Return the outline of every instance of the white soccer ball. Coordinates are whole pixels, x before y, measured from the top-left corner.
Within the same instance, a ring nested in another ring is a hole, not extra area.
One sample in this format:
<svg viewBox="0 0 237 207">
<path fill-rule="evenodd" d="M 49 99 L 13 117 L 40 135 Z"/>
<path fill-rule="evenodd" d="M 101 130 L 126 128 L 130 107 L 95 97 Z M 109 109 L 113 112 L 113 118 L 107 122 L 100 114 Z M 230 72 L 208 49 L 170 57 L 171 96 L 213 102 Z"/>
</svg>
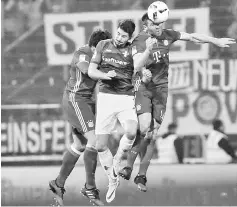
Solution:
<svg viewBox="0 0 237 207">
<path fill-rule="evenodd" d="M 169 15 L 169 9 L 168 7 L 164 2 L 160 1 L 155 1 L 157 2 L 153 2 L 148 8 L 148 15 L 149 19 L 153 21 L 155 23 L 160 23 L 164 22 L 168 19 Z"/>
</svg>

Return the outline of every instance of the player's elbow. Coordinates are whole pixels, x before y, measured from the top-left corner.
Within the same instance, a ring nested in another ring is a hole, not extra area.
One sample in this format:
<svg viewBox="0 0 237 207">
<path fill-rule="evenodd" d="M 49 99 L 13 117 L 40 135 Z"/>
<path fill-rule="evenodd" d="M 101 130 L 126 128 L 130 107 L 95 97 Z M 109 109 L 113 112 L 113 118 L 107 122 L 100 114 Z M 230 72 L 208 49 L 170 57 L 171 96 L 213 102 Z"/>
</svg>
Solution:
<svg viewBox="0 0 237 207">
<path fill-rule="evenodd" d="M 141 64 L 134 62 L 134 70 L 138 72 L 141 72 L 142 68 L 143 68 Z"/>
<path fill-rule="evenodd" d="M 94 70 L 93 65 L 91 68 L 91 64 L 88 69 L 88 76 L 93 79 L 95 78 L 94 75 Z"/>
<path fill-rule="evenodd" d="M 88 75 L 90 78 L 94 78 L 92 77 L 93 75 L 92 76 L 92 71 L 89 66 L 88 71 Z"/>
<path fill-rule="evenodd" d="M 88 70 L 88 76 L 93 79 L 96 79 L 96 75 L 97 65 L 98 64 L 90 63 Z"/>
</svg>

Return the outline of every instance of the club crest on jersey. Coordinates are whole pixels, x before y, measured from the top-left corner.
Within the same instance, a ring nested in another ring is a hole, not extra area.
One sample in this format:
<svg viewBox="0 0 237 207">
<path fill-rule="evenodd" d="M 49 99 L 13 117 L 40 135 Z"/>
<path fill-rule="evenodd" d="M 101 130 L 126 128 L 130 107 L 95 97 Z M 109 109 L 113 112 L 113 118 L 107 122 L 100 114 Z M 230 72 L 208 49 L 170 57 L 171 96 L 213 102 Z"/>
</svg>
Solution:
<svg viewBox="0 0 237 207">
<path fill-rule="evenodd" d="M 122 53 L 124 56 L 125 57 L 127 57 L 129 54 L 127 50 Z"/>
<path fill-rule="evenodd" d="M 136 106 L 136 110 L 139 111 L 141 110 L 141 105 L 139 104 L 137 105 Z"/>
<path fill-rule="evenodd" d="M 90 120 L 87 122 L 88 126 L 88 127 L 93 128 L 94 126 L 94 124 L 92 120 Z"/>
<path fill-rule="evenodd" d="M 163 42 L 166 47 L 168 44 L 168 40 L 164 40 Z"/>
</svg>

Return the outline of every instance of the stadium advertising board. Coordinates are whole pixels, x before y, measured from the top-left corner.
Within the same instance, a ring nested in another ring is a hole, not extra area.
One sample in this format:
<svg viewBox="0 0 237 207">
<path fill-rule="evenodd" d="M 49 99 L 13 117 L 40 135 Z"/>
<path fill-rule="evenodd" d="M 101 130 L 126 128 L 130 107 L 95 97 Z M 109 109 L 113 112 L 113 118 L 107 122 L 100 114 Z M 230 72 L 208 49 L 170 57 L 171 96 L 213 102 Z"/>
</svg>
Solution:
<svg viewBox="0 0 237 207">
<path fill-rule="evenodd" d="M 126 18 L 133 19 L 137 26 L 135 31 L 136 35 L 142 28 L 140 20 L 145 11 L 141 10 L 136 11 L 123 11 L 101 12 L 74 13 L 72 14 L 48 14 L 44 16 L 45 36 L 47 55 L 49 65 L 65 65 L 70 64 L 72 56 L 76 49 L 87 43 L 91 32 L 97 28 L 104 28 L 111 32 L 114 36 L 119 21 Z M 198 8 L 196 9 L 175 10 L 170 12 L 170 19 L 167 21 L 166 28 L 171 28 L 178 31 L 182 31 L 190 33 L 196 32 L 197 33 L 209 34 L 209 8 Z M 208 44 L 197 45 L 190 42 L 178 41 L 172 47 L 170 57 L 172 61 L 202 59 L 208 58 Z"/>
<path fill-rule="evenodd" d="M 42 160 L 47 161 L 56 161 L 61 160 L 63 152 L 65 151 L 65 146 L 69 145 L 70 139 L 69 135 L 70 133 L 70 127 L 68 123 L 64 120 L 57 116 L 52 115 L 52 113 L 55 109 L 41 109 L 35 108 L 36 109 L 29 108 L 28 110 L 26 105 L 25 109 L 19 108 L 7 108 L 2 107 L 1 137 L 1 150 L 2 162 L 13 162 L 36 161 Z M 46 113 L 52 111 L 48 114 Z"/>
<path fill-rule="evenodd" d="M 209 133 L 212 127 L 211 125 L 212 119 L 219 118 L 225 123 L 225 130 L 227 134 L 237 134 L 237 69 L 237 60 L 212 59 L 210 60 L 197 60 L 181 62 L 171 64 L 169 72 L 169 83 L 170 90 L 167 111 L 164 122 L 162 125 L 162 131 L 166 131 L 167 124 L 173 121 L 177 122 L 179 126 L 178 129 L 179 133 L 184 134 L 191 134 L 200 133 L 204 134 Z"/>
</svg>

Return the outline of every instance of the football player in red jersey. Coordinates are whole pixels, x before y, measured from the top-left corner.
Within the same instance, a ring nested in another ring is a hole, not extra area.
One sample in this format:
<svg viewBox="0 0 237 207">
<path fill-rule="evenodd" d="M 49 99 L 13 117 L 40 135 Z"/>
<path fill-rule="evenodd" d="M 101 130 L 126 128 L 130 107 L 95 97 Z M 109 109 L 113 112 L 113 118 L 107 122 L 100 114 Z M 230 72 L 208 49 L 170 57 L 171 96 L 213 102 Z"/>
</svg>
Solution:
<svg viewBox="0 0 237 207">
<path fill-rule="evenodd" d="M 70 78 L 66 86 L 63 97 L 62 106 L 65 116 L 73 128 L 73 143 L 64 155 L 60 172 L 56 179 L 49 182 L 50 189 L 52 190 L 59 205 L 63 205 L 63 196 L 65 192 L 64 186 L 67 178 L 70 174 L 81 154 L 84 152 L 84 161 L 86 173 L 86 183 L 81 192 L 84 196 L 88 197 L 91 202 L 96 205 L 103 205 L 103 203 L 100 199 L 98 190 L 95 183 L 95 172 L 97 164 L 97 151 L 95 147 L 96 143 L 95 128 L 95 101 L 93 97 L 94 90 L 96 85 L 96 81 L 91 79 L 88 75 L 88 69 L 94 50 L 98 43 L 102 40 L 111 39 L 111 34 L 105 30 L 95 30 L 92 34 L 87 45 L 81 47 L 74 54 L 70 68 Z M 85 146 L 85 141 L 82 140 L 87 140 L 86 149 Z M 81 139 L 77 138 L 81 136 Z"/>
<path fill-rule="evenodd" d="M 129 42 L 135 29 L 135 25 L 133 21 L 129 20 L 124 20 L 119 23 L 116 35 L 114 39 L 101 41 L 97 46 L 89 67 L 88 73 L 91 78 L 100 79 L 99 92 L 97 96 L 97 106 L 96 129 L 95 129 L 98 141 L 97 144 L 97 148 L 100 161 L 109 179 L 109 188 L 106 197 L 106 202 L 111 202 L 115 197 L 115 193 L 118 186 L 119 185 L 118 168 L 122 158 L 126 151 L 130 150 L 135 139 L 138 123 L 135 106 L 134 93 L 134 87 L 132 81 L 134 70 L 133 63 L 133 59 Z M 118 120 L 121 123 L 124 133 L 120 141 L 116 155 L 113 157 L 111 152 L 108 147 L 108 140 Z"/>
<path fill-rule="evenodd" d="M 235 39 L 225 38 L 216 38 L 200 34 L 194 33 L 191 34 L 183 32 L 179 32 L 171 29 L 163 29 L 163 23 L 157 24 L 150 20 L 147 13 L 143 15 L 142 19 L 144 30 L 137 35 L 132 44 L 134 64 L 135 70 L 139 70 L 144 67 L 152 72 L 151 82 L 145 83 L 139 78 L 138 82 L 142 83 L 138 86 L 138 91 L 136 94 L 136 106 L 138 115 L 140 131 L 140 135 L 138 134 L 137 138 L 140 136 L 141 140 L 136 140 L 132 149 L 129 153 L 128 158 L 127 166 L 119 172 L 119 175 L 128 180 L 129 180 L 132 172 L 134 162 L 139 151 L 144 155 L 141 160 L 139 172 L 134 181 L 142 192 L 147 190 L 146 184 L 147 180 L 146 175 L 149 164 L 153 154 L 155 143 L 155 137 L 164 117 L 166 109 L 166 105 L 168 94 L 168 80 L 169 54 L 170 48 L 173 43 L 178 40 L 190 41 L 201 44 L 204 43 L 211 43 L 220 47 L 227 47 L 231 44 L 235 43 Z M 144 76 L 144 74 L 140 74 L 140 78 Z"/>
</svg>

